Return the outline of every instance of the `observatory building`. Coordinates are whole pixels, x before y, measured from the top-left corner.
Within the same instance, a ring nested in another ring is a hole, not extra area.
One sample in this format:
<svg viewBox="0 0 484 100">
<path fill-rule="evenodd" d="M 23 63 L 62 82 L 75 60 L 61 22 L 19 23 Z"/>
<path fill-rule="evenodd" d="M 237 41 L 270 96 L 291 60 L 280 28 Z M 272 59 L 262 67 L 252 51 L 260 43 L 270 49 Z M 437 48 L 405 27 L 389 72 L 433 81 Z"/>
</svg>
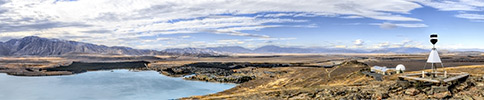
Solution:
<svg viewBox="0 0 484 100">
<path fill-rule="evenodd" d="M 391 68 L 384 66 L 375 66 L 371 67 L 371 70 L 369 71 L 376 73 L 384 75 L 390 75 L 403 73 L 405 70 L 405 66 L 402 64 L 397 65 L 395 68 Z"/>
<path fill-rule="evenodd" d="M 398 64 L 395 69 L 397 73 L 397 74 L 402 73 L 404 72 L 406 68 L 405 67 L 403 64 Z"/>
<path fill-rule="evenodd" d="M 466 78 L 470 75 L 467 73 L 448 73 L 443 69 L 442 68 L 439 72 L 436 67 L 444 68 L 444 65 L 441 60 L 438 52 L 435 46 L 438 41 L 438 35 L 436 34 L 431 34 L 430 37 L 430 41 L 433 45 L 433 47 L 431 51 L 424 67 L 424 70 L 428 68 L 429 65 L 431 69 L 430 72 L 422 71 L 421 73 L 411 74 L 407 74 L 399 77 L 400 81 L 406 81 L 415 83 L 418 82 L 430 83 L 433 85 L 432 88 L 431 93 L 434 93 L 448 89 L 448 86 L 459 83 L 455 81 Z"/>
<path fill-rule="evenodd" d="M 371 72 L 373 72 L 384 75 L 391 75 L 392 73 L 392 68 L 388 68 L 385 66 L 375 66 L 371 67 Z"/>
</svg>

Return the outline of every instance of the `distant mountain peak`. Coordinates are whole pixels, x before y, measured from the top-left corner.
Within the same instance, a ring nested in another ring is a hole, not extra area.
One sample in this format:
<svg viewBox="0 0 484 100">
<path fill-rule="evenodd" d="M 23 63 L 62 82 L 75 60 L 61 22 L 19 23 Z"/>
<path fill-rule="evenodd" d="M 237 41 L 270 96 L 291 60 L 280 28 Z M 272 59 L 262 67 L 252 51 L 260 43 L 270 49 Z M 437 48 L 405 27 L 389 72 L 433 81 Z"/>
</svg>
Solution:
<svg viewBox="0 0 484 100">
<path fill-rule="evenodd" d="M 272 47 L 281 48 L 281 46 L 271 45 L 267 45 L 263 46 L 259 47 L 259 48 Z"/>
<path fill-rule="evenodd" d="M 27 36 L 25 37 L 21 38 L 23 39 L 40 39 L 42 37 L 36 36 Z"/>
</svg>

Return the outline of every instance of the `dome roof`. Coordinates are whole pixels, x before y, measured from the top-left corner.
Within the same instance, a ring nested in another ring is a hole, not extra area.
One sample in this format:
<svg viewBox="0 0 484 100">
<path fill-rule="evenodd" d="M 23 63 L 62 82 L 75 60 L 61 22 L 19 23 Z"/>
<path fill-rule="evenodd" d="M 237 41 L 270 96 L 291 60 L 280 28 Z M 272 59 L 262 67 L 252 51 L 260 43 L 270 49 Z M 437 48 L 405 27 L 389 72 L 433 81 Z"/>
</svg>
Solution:
<svg viewBox="0 0 484 100">
<path fill-rule="evenodd" d="M 398 64 L 400 65 L 397 65 L 395 69 L 398 70 L 405 71 L 405 66 L 402 64 Z"/>
</svg>

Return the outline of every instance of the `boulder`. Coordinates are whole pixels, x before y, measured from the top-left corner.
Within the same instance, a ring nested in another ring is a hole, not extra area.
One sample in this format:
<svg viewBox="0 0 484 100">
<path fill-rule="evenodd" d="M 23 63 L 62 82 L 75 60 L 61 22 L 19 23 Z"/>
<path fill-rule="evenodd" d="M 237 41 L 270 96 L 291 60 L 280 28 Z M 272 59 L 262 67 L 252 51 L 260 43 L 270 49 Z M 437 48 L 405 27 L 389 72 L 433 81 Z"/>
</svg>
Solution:
<svg viewBox="0 0 484 100">
<path fill-rule="evenodd" d="M 420 91 L 414 88 L 409 88 L 411 89 L 407 89 L 405 92 L 406 95 L 414 96 L 420 93 Z"/>
<path fill-rule="evenodd" d="M 392 87 L 403 87 L 401 88 L 405 89 L 411 86 L 410 82 L 406 81 L 397 80 L 397 84 L 396 84 Z"/>
<path fill-rule="evenodd" d="M 484 86 L 484 83 L 483 82 L 480 82 L 476 83 L 476 87 L 477 86 L 481 87 Z"/>
<path fill-rule="evenodd" d="M 388 93 L 378 93 L 374 94 L 373 98 L 374 96 L 374 99 L 381 100 L 386 99 L 390 97 Z"/>
<path fill-rule="evenodd" d="M 452 96 L 453 95 L 449 92 L 451 91 L 445 91 L 447 92 L 435 93 L 433 96 L 433 98 L 440 99 L 448 98 Z"/>
</svg>

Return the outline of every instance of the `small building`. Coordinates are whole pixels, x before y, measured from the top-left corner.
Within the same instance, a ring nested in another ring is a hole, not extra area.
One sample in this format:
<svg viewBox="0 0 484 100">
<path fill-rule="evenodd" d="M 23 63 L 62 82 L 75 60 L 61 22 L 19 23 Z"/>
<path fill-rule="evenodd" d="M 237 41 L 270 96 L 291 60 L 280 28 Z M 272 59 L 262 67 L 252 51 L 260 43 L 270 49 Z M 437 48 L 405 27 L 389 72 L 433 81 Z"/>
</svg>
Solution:
<svg viewBox="0 0 484 100">
<path fill-rule="evenodd" d="M 371 72 L 372 72 L 384 75 L 390 75 L 395 74 L 396 70 L 395 72 L 395 68 L 389 68 L 385 66 L 375 66 L 371 67 Z"/>
<path fill-rule="evenodd" d="M 406 69 L 404 65 L 402 64 L 398 64 L 395 69 L 397 74 L 401 73 L 405 73 L 404 72 Z"/>
<path fill-rule="evenodd" d="M 378 73 L 378 74 L 387 75 L 398 74 L 402 73 L 406 70 L 404 65 L 402 64 L 400 64 L 395 67 L 397 68 L 391 68 L 384 66 L 375 66 L 371 67 L 371 72 Z"/>
</svg>

